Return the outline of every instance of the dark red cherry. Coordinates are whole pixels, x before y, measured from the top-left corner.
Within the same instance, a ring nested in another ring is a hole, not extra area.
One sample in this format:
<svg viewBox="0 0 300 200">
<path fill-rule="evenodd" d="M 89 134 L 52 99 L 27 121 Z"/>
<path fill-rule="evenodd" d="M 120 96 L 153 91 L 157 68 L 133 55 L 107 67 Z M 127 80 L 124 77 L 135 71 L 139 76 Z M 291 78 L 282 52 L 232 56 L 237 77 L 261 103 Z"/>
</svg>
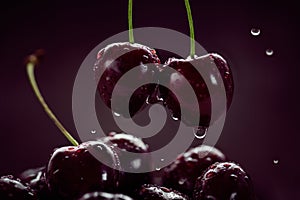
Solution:
<svg viewBox="0 0 300 200">
<path fill-rule="evenodd" d="M 45 171 L 45 168 L 47 167 L 38 167 L 40 168 L 36 168 L 28 169 L 22 172 L 19 177 L 22 182 L 29 183 L 34 180 L 38 178 L 38 177 L 42 177 Z"/>
<path fill-rule="evenodd" d="M 209 146 L 204 145 L 197 147 L 193 148 L 186 152 L 178 156 L 176 160 L 170 165 L 164 169 L 163 181 L 164 185 L 168 186 L 179 191 L 189 195 L 192 195 L 197 178 L 212 164 L 216 162 L 220 162 L 225 161 L 225 156 L 222 152 L 215 148 Z"/>
<path fill-rule="evenodd" d="M 146 144 L 139 138 L 129 134 L 112 132 L 108 136 L 100 139 L 106 143 L 111 142 L 115 146 L 120 149 L 116 151 L 120 159 L 122 169 L 127 170 L 124 173 L 120 182 L 120 191 L 125 194 L 131 195 L 141 184 L 149 183 L 151 177 L 149 173 L 143 173 L 152 170 L 152 161 L 150 156 L 144 153 L 149 153 L 149 146 Z M 127 152 L 137 153 L 130 156 Z M 127 183 L 131 180 L 130 184 Z"/>
<path fill-rule="evenodd" d="M 103 49 L 100 50 L 97 56 L 97 60 L 94 66 L 94 69 L 97 79 L 101 78 L 98 83 L 98 88 L 101 98 L 108 107 L 111 108 L 111 103 L 112 93 L 117 83 L 123 75 L 133 68 L 137 67 L 137 72 L 132 76 L 132 80 L 127 82 L 121 86 L 122 90 L 118 92 L 115 99 L 116 105 L 113 109 L 113 111 L 126 117 L 130 117 L 137 113 L 145 104 L 148 97 L 152 94 L 156 87 L 156 84 L 147 84 L 137 89 L 133 94 L 129 92 L 132 87 L 132 81 L 140 80 L 156 81 L 154 75 L 157 73 L 144 64 L 151 63 L 159 64 L 160 62 L 155 50 L 143 45 L 135 43 L 124 42 L 122 43 L 114 43 L 109 45 Z M 129 109 L 124 100 L 125 97 L 129 98 L 130 96 L 129 107 L 130 116 L 124 111 Z M 101 73 L 103 73 L 101 77 L 99 77 Z"/>
<path fill-rule="evenodd" d="M 220 99 L 222 93 L 220 93 L 221 83 L 222 80 L 225 88 L 223 88 L 226 92 L 226 100 L 227 110 L 231 104 L 233 95 L 233 80 L 232 73 L 225 60 L 220 55 L 212 53 L 199 57 L 184 59 L 171 58 L 166 62 L 165 67 L 170 67 L 178 71 L 170 74 L 169 89 L 175 92 L 178 94 L 177 99 L 173 93 L 165 94 L 163 96 L 166 105 L 172 112 L 174 117 L 181 119 L 187 126 L 208 126 L 211 120 L 211 98 Z M 187 91 L 189 91 L 186 82 L 183 82 L 184 78 L 188 81 L 196 95 L 198 102 L 193 103 Z M 222 113 L 222 102 L 217 102 L 214 106 L 218 116 Z M 195 108 L 199 107 L 200 113 L 200 122 L 196 120 Z M 181 117 L 180 107 L 188 114 Z M 204 79 L 200 73 L 204 74 L 209 80 L 205 82 Z M 208 89 L 208 86 L 212 89 L 211 94 Z M 179 107 L 178 99 L 182 102 Z"/>
<path fill-rule="evenodd" d="M 34 191 L 37 196 L 39 200 L 51 200 L 54 198 L 51 194 L 46 183 L 45 175 L 46 167 L 39 167 L 41 168 L 29 169 L 27 170 L 22 173 L 21 174 L 19 178 L 20 178 L 22 182 L 26 184 Z"/>
<path fill-rule="evenodd" d="M 21 200 L 19 199 L 26 200 L 35 200 L 37 199 L 33 191 L 27 186 L 22 183 L 21 183 L 19 179 L 14 179 L 14 177 L 12 176 L 4 176 L 0 178 L 0 199 L 3 200 Z"/>
<path fill-rule="evenodd" d="M 51 192 L 60 198 L 65 199 L 71 199 L 78 198 L 88 192 L 97 191 L 116 192 L 118 187 L 120 172 L 115 169 L 120 169 L 119 158 L 111 147 L 99 141 L 89 141 L 76 146 L 63 147 L 56 149 L 51 157 L 47 167 L 46 176 L 46 181 Z M 106 161 L 107 166 L 94 157 L 95 155 Z M 89 153 L 93 151 L 93 155 Z"/>
<path fill-rule="evenodd" d="M 82 196 L 79 200 L 134 200 L 130 197 L 122 194 L 114 194 L 103 192 L 91 192 L 93 193 L 88 193 Z"/>
<path fill-rule="evenodd" d="M 146 184 L 148 185 L 143 185 L 138 192 L 138 199 L 149 200 L 188 200 L 189 198 L 185 195 L 180 193 L 180 192 L 164 187 L 160 186 L 150 185 Z"/>
<path fill-rule="evenodd" d="M 216 163 L 212 165 L 204 172 L 202 176 L 197 179 L 194 191 L 194 200 L 208 200 L 212 199 L 217 200 L 253 200 L 255 199 L 251 181 L 249 177 L 245 171 L 237 164 L 230 162 L 222 162 L 220 163 Z"/>
</svg>

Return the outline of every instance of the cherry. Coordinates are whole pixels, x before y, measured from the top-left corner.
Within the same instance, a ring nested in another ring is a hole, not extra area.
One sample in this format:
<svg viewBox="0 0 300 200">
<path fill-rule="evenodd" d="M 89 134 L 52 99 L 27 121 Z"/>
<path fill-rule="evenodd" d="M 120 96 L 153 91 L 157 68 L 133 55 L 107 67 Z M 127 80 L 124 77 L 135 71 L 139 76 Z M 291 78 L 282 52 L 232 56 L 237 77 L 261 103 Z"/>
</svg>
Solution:
<svg viewBox="0 0 300 200">
<path fill-rule="evenodd" d="M 72 146 L 68 147 L 62 147 L 55 150 L 48 163 L 46 175 L 46 181 L 51 192 L 64 199 L 71 199 L 79 197 L 88 192 L 99 190 L 99 191 L 116 192 L 117 190 L 120 176 L 120 172 L 115 169 L 120 169 L 120 165 L 118 157 L 112 148 L 100 141 L 90 141 L 81 144 L 75 147 Z M 107 162 L 106 165 L 101 162 L 90 153 L 92 151 Z"/>
<path fill-rule="evenodd" d="M 27 200 L 35 200 L 37 199 L 36 196 L 32 190 L 27 186 L 21 183 L 19 179 L 14 179 L 14 177 L 9 175 L 10 176 L 4 176 L 0 178 L 0 199 L 7 200 L 18 200 L 22 199 Z"/>
<path fill-rule="evenodd" d="M 121 114 L 125 117 L 130 117 L 139 112 L 146 103 L 147 98 L 155 91 L 156 85 L 154 84 L 147 84 L 135 90 L 132 96 L 130 90 L 133 89 L 131 83 L 125 83 L 121 85 L 121 91 L 118 91 L 115 97 L 116 105 L 112 108 L 111 102 L 113 89 L 114 89 L 117 83 L 123 75 L 133 68 L 137 67 L 138 71 L 134 76 L 135 79 L 142 80 L 155 81 L 155 74 L 156 72 L 148 68 L 145 64 L 152 63 L 159 64 L 160 62 L 155 50 L 140 44 L 134 43 L 134 40 L 132 26 L 132 0 L 129 0 L 129 8 L 128 12 L 129 26 L 129 42 L 115 43 L 111 44 L 100 50 L 97 56 L 97 60 L 94 66 L 95 75 L 97 80 L 100 78 L 98 85 L 98 89 L 100 96 L 104 103 L 116 113 Z M 129 116 L 126 112 L 128 106 L 124 100 L 124 98 L 130 98 L 129 105 Z"/>
<path fill-rule="evenodd" d="M 217 54 L 212 53 L 199 57 L 195 55 L 195 39 L 192 15 L 190 5 L 188 0 L 185 0 L 186 7 L 190 29 L 191 47 L 190 56 L 186 59 L 170 58 L 165 64 L 164 68 L 169 67 L 175 69 L 177 72 L 170 74 L 168 88 L 179 95 L 176 98 L 173 93 L 169 92 L 166 93 L 165 89 L 161 91 L 162 97 L 165 101 L 165 105 L 171 110 L 174 118 L 181 119 L 186 125 L 195 127 L 200 126 L 207 127 L 215 121 L 211 121 L 211 98 L 218 99 L 222 99 L 220 91 L 222 87 L 222 80 L 224 85 L 224 89 L 226 93 L 227 105 L 227 110 L 231 104 L 233 93 L 233 80 L 232 73 L 224 58 Z M 196 95 L 198 101 L 197 103 L 193 103 L 190 96 L 188 96 L 186 91 L 189 90 L 187 84 L 191 85 L 192 88 Z M 216 120 L 222 113 L 222 102 L 217 102 L 214 108 L 217 112 Z M 200 113 L 200 121 L 196 121 L 195 108 L 199 107 Z M 205 72 L 206 76 L 210 77 L 210 80 L 205 82 L 203 77 L 201 76 L 200 72 Z M 181 118 L 181 109 L 183 110 L 188 114 Z M 177 100 L 181 101 L 180 107 Z M 212 90 L 214 91 L 208 90 L 208 85 Z M 184 77 L 188 82 L 183 81 Z"/>
<path fill-rule="evenodd" d="M 112 132 L 108 136 L 101 139 L 105 144 L 109 142 L 120 149 L 116 152 L 119 156 L 122 169 L 128 171 L 123 174 L 120 184 L 120 191 L 126 194 L 132 195 L 136 188 L 145 183 L 149 183 L 151 177 L 150 177 L 149 173 L 144 173 L 144 171 L 150 171 L 152 168 L 152 162 L 151 157 L 144 153 L 149 153 L 149 146 L 142 141 L 141 139 L 129 134 Z M 133 155 L 128 155 L 126 152 L 138 153 Z M 128 180 L 134 180 L 129 185 Z M 130 173 L 135 172 L 137 173 Z"/>
<path fill-rule="evenodd" d="M 44 175 L 45 169 L 47 167 L 38 167 L 40 168 L 36 168 L 25 170 L 25 171 L 21 173 L 19 177 L 21 181 L 26 183 L 30 183 L 35 180 L 38 179 Z"/>
<path fill-rule="evenodd" d="M 211 98 L 221 99 L 218 89 L 221 87 L 221 83 L 217 81 L 217 77 L 221 76 L 221 81 L 223 81 L 226 93 L 227 103 L 227 109 L 230 106 L 233 94 L 233 80 L 231 71 L 226 62 L 219 54 L 211 53 L 203 56 L 185 59 L 170 58 L 166 63 L 164 67 L 170 67 L 178 71 L 170 74 L 169 88 L 179 94 L 179 95 L 176 99 L 171 92 L 167 97 L 165 102 L 167 106 L 172 112 L 174 117 L 179 118 L 181 113 L 177 98 L 182 102 L 180 105 L 188 115 L 181 119 L 186 125 L 193 126 L 199 126 L 197 125 L 208 127 L 211 120 Z M 188 80 L 196 95 L 198 102 L 192 103 L 189 97 L 186 93 L 188 89 L 186 82 L 183 81 L 184 78 Z M 211 77 L 209 83 L 204 81 L 203 77 L 199 74 L 198 69 L 200 72 L 205 70 L 209 77 Z M 195 121 L 195 107 L 199 107 L 200 113 L 200 122 Z M 217 101 L 217 105 L 214 105 L 218 115 L 220 115 L 222 110 L 221 103 Z M 213 87 L 212 93 L 209 92 L 207 85 L 208 84 Z M 220 75 L 218 73 L 219 70 Z"/>
<path fill-rule="evenodd" d="M 103 192 L 91 192 L 93 193 L 88 193 L 81 197 L 79 200 L 134 200 L 130 197 L 122 194 L 114 194 Z"/>
<path fill-rule="evenodd" d="M 42 167 L 38 168 L 25 170 L 19 177 L 23 183 L 24 183 L 30 187 L 36 194 L 39 200 L 49 200 L 54 198 L 50 192 L 46 183 L 45 174 L 46 167 Z"/>
<path fill-rule="evenodd" d="M 212 164 L 216 162 L 220 162 L 225 161 L 225 155 L 220 151 L 216 148 L 204 145 L 193 148 L 186 152 L 178 156 L 176 160 L 164 169 L 163 180 L 163 184 L 186 194 L 192 195 L 195 183 L 197 178 Z"/>
<path fill-rule="evenodd" d="M 238 200 L 255 200 L 252 184 L 250 179 L 246 172 L 242 169 L 239 165 L 232 162 L 222 162 L 220 163 L 216 163 L 212 165 L 204 172 L 202 176 L 197 179 L 194 192 L 194 200 L 206 200 L 210 199 L 219 200 L 229 200 L 233 199 Z"/>
<path fill-rule="evenodd" d="M 186 195 L 182 194 L 179 192 L 165 187 L 146 184 L 145 186 L 144 184 L 138 192 L 138 199 L 149 200 L 187 200 L 189 199 Z"/>
</svg>

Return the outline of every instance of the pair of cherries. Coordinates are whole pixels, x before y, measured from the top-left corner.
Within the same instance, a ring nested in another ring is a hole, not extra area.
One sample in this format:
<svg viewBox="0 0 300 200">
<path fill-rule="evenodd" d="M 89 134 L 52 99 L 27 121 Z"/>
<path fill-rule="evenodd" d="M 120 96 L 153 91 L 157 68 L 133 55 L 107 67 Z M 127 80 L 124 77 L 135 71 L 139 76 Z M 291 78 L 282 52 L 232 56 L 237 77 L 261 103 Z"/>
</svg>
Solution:
<svg viewBox="0 0 300 200">
<path fill-rule="evenodd" d="M 147 103 L 156 103 L 161 102 L 171 111 L 173 119 L 180 119 L 188 126 L 196 127 L 201 126 L 208 127 L 211 121 L 212 103 L 211 98 L 221 99 L 219 92 L 209 91 L 208 86 L 220 89 L 222 86 L 226 93 L 227 110 L 231 103 L 233 95 L 233 80 L 232 73 L 225 60 L 218 54 L 212 53 L 199 57 L 195 56 L 185 59 L 169 58 L 164 65 L 160 65 L 161 62 L 155 50 L 141 44 L 126 42 L 122 43 L 114 43 L 100 50 L 97 56 L 97 60 L 94 67 L 96 78 L 99 79 L 98 86 L 98 90 L 103 101 L 114 112 L 122 115 L 125 117 L 131 117 L 143 110 Z M 133 90 L 132 86 L 129 82 L 122 85 L 118 85 L 120 89 L 114 95 L 114 104 L 112 107 L 112 93 L 120 78 L 135 67 L 137 72 L 134 77 L 138 80 L 147 80 L 153 84 L 146 84 L 135 90 L 133 94 L 129 92 Z M 164 81 L 167 80 L 167 87 L 158 85 L 162 76 L 159 75 L 169 68 L 174 69 L 169 73 L 164 73 Z M 191 86 L 197 98 L 197 102 L 191 100 L 190 96 L 186 92 Z M 215 105 L 219 116 L 222 112 L 221 103 L 217 101 Z M 196 115 L 195 110 L 198 107 L 200 111 L 200 121 L 194 121 Z M 210 79 L 205 81 L 200 72 L 205 70 Z M 181 118 L 181 110 L 188 114 Z M 125 98 L 130 99 L 128 106 L 124 100 Z M 155 65 L 155 68 L 147 67 L 147 64 Z M 129 116 L 127 110 L 129 107 Z"/>
</svg>

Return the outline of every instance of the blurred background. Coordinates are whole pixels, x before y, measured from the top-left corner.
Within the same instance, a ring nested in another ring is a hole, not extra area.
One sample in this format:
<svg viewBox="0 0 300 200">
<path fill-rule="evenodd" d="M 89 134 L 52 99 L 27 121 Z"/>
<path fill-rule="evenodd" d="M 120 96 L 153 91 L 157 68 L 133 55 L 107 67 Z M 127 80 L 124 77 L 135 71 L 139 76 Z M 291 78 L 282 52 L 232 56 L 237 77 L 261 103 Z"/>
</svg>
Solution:
<svg viewBox="0 0 300 200">
<path fill-rule="evenodd" d="M 258 199 L 276 200 L 289 199 L 300 199 L 299 151 L 298 146 L 299 137 L 298 124 L 299 99 L 298 91 L 299 65 L 298 56 L 299 14 L 295 1 L 285 1 L 281 3 L 262 1 L 208 1 L 190 0 L 195 26 L 196 40 L 210 52 L 217 52 L 225 57 L 232 69 L 235 82 L 235 91 L 233 103 L 228 114 L 224 129 L 217 145 L 230 159 L 239 162 L 252 177 Z M 69 144 L 45 113 L 37 101 L 30 87 L 25 71 L 24 60 L 28 54 L 39 48 L 45 49 L 47 53 L 44 64 L 37 71 L 37 79 L 44 96 L 50 106 L 68 130 L 78 139 L 72 116 L 72 89 L 77 71 L 86 55 L 97 45 L 107 38 L 127 29 L 127 1 L 114 0 L 106 1 L 19 1 L 1 2 L 0 11 L 0 61 L 0 141 L 0 175 L 17 174 L 28 168 L 38 167 L 46 164 L 54 148 Z M 173 29 L 189 35 L 188 24 L 183 0 L 179 1 L 169 0 L 154 0 L 150 1 L 134 1 L 134 28 L 152 26 Z M 251 33 L 252 28 L 260 29 L 260 35 L 254 37 Z M 112 123 L 105 128 L 109 130 L 117 130 Z M 273 50 L 273 55 L 269 56 L 265 53 L 267 49 Z"/>
</svg>

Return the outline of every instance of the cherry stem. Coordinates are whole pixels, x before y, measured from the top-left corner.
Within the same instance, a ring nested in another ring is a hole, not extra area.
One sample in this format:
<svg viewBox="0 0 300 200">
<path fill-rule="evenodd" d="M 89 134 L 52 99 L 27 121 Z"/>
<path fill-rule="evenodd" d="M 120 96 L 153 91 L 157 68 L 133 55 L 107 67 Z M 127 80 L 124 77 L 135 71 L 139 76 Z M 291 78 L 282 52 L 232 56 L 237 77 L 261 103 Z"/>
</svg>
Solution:
<svg viewBox="0 0 300 200">
<path fill-rule="evenodd" d="M 34 70 L 38 62 L 38 57 L 35 55 L 30 55 L 26 64 L 28 77 L 35 94 L 37 98 L 43 107 L 46 113 L 52 120 L 55 124 L 69 141 L 75 146 L 78 146 L 79 144 L 70 134 L 63 126 L 56 117 L 50 109 L 46 103 L 42 95 L 41 94 L 36 81 L 34 73 Z"/>
<path fill-rule="evenodd" d="M 133 4 L 133 0 L 129 0 L 128 5 L 128 21 L 129 37 L 129 41 L 130 43 L 134 43 L 133 27 L 132 16 L 132 10 Z"/>
<path fill-rule="evenodd" d="M 185 5 L 188 17 L 189 26 L 190 30 L 190 56 L 193 57 L 195 56 L 195 40 L 194 27 L 193 22 L 192 13 L 190 5 L 189 0 L 185 0 Z"/>
</svg>

